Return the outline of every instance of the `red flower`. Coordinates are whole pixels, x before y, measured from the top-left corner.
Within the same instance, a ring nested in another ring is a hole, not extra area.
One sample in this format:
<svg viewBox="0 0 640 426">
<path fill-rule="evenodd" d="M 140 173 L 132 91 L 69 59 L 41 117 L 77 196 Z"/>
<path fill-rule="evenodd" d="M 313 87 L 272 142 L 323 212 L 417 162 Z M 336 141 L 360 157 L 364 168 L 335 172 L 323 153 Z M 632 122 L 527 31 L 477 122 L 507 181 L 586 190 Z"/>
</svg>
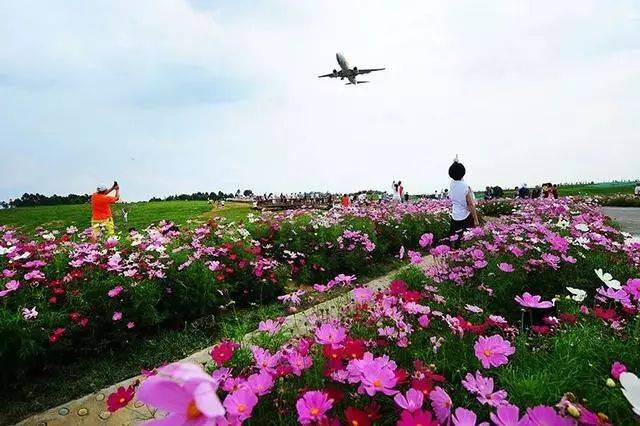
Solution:
<svg viewBox="0 0 640 426">
<path fill-rule="evenodd" d="M 422 297 L 421 293 L 418 291 L 404 291 L 401 296 L 404 301 L 407 302 L 419 302 Z"/>
<path fill-rule="evenodd" d="M 538 326 L 540 325 L 534 325 L 530 327 L 534 333 L 541 335 L 545 335 L 550 333 L 551 332 L 551 328 L 548 326 L 544 325 Z"/>
<path fill-rule="evenodd" d="M 373 401 L 364 407 L 363 408 L 368 417 L 372 422 L 380 418 L 380 406 L 377 402 Z"/>
<path fill-rule="evenodd" d="M 405 384 L 408 378 L 408 374 L 406 370 L 402 368 L 397 368 L 395 371 L 395 376 L 398 384 Z"/>
<path fill-rule="evenodd" d="M 422 392 L 425 397 L 428 397 L 432 389 L 433 391 L 431 380 L 424 378 L 426 379 L 413 379 L 411 383 L 411 388 Z"/>
<path fill-rule="evenodd" d="M 578 318 L 577 315 L 570 314 L 566 313 L 561 313 L 559 316 L 560 320 L 563 322 L 571 324 L 575 324 L 576 323 Z"/>
<path fill-rule="evenodd" d="M 354 359 L 360 359 L 363 357 L 366 350 L 364 340 L 360 339 L 349 339 L 345 344 L 342 350 L 344 357 Z"/>
<path fill-rule="evenodd" d="M 406 282 L 402 280 L 395 280 L 393 281 L 392 281 L 389 288 L 391 295 L 397 296 L 407 291 L 408 289 Z"/>
<path fill-rule="evenodd" d="M 599 307 L 595 307 L 594 309 L 594 313 L 597 317 L 602 319 L 606 321 L 611 321 L 616 320 L 618 316 L 615 310 L 613 309 L 604 309 Z"/>
<path fill-rule="evenodd" d="M 79 320 L 77 324 L 81 327 L 84 328 L 86 328 L 87 327 L 89 323 L 89 319 L 85 317 Z"/>
<path fill-rule="evenodd" d="M 49 303 L 53 304 L 57 303 L 57 297 L 53 296 L 52 296 L 48 299 Z"/>
<path fill-rule="evenodd" d="M 324 390 L 324 392 L 331 401 L 332 399 L 332 404 L 335 405 L 342 401 L 344 397 L 344 392 L 341 390 L 337 388 L 333 387 L 329 387 Z"/>
<path fill-rule="evenodd" d="M 120 386 L 115 392 L 110 394 L 107 399 L 107 404 L 109 412 L 114 412 L 124 407 L 133 399 L 135 392 L 133 385 L 126 388 Z"/>
<path fill-rule="evenodd" d="M 332 345 L 328 344 L 327 345 L 323 345 L 323 353 L 324 357 L 330 360 L 341 359 L 344 357 L 344 353 L 342 348 L 333 348 Z"/>
<path fill-rule="evenodd" d="M 211 356 L 218 366 L 222 366 L 223 365 L 232 358 L 234 353 L 238 346 L 235 342 L 229 341 L 224 341 L 213 347 L 210 353 Z"/>
<path fill-rule="evenodd" d="M 79 312 L 75 311 L 74 311 L 69 314 L 69 317 L 72 322 L 77 322 L 81 319 L 81 315 Z"/>
<path fill-rule="evenodd" d="M 54 329 L 52 333 L 50 334 L 49 339 L 50 343 L 54 343 L 58 341 L 60 337 L 64 334 L 65 330 L 65 328 L 61 327 L 57 327 L 59 328 Z"/>
<path fill-rule="evenodd" d="M 348 407 L 344 412 L 347 422 L 348 426 L 371 426 L 371 421 L 369 417 L 366 412 L 353 407 Z"/>
</svg>

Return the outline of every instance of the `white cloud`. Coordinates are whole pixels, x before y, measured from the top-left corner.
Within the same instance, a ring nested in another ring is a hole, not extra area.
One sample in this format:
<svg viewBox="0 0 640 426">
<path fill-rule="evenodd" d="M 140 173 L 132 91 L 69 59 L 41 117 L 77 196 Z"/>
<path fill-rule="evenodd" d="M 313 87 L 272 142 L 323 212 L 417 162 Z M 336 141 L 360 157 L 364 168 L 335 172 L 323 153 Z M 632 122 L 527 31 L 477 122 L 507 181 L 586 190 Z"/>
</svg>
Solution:
<svg viewBox="0 0 640 426">
<path fill-rule="evenodd" d="M 374 187 L 384 189 L 392 179 L 403 179 L 409 192 L 425 192 L 447 185 L 446 169 L 456 152 L 466 162 L 472 186 L 632 177 L 637 170 L 640 99 L 640 52 L 639 7 L 631 2 L 386 2 L 307 2 L 298 0 L 248 3 L 163 1 L 83 2 L 73 9 L 49 2 L 8 2 L 0 6 L 0 13 L 8 23 L 0 33 L 0 113 L 9 120 L 0 133 L 11 177 L 0 185 L 0 199 L 26 191 L 87 192 L 96 182 L 118 178 L 129 198 L 145 198 L 156 194 L 251 187 L 258 192 L 318 189 L 345 191 Z M 389 70 L 367 76 L 371 84 L 355 87 L 315 76 L 337 67 L 334 55 L 339 49 L 358 67 L 386 66 Z M 26 174 L 22 162 L 31 166 Z"/>
</svg>

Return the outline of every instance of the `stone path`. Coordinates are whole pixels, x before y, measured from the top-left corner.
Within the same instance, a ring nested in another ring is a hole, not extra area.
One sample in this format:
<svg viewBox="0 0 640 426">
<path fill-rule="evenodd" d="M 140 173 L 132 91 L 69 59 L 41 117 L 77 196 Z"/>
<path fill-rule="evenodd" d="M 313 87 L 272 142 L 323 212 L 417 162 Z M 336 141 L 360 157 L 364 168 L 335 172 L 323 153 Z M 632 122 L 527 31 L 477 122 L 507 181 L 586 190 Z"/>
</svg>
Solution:
<svg viewBox="0 0 640 426">
<path fill-rule="evenodd" d="M 69 425 L 132 425 L 149 417 L 150 412 L 141 402 L 133 401 L 129 406 L 114 413 L 107 412 L 106 403 L 106 397 L 121 386 L 126 387 L 141 379 L 141 376 L 136 376 L 91 394 L 51 409 L 22 421 L 17 425 L 32 426 Z M 287 317 L 281 329 L 296 335 L 304 334 L 306 330 L 304 318 L 310 315 L 325 317 L 338 315 L 342 308 L 353 300 L 353 291 L 314 306 L 302 312 Z M 378 291 L 388 287 L 393 277 L 401 268 L 364 284 L 373 290 Z M 211 360 L 209 353 L 210 346 L 182 360 L 188 362 L 203 364 Z M 245 335 L 241 341 L 242 345 L 250 345 L 252 338 L 259 332 L 255 331 Z M 432 256 L 426 256 L 419 266 L 423 268 L 434 262 Z"/>
<path fill-rule="evenodd" d="M 627 232 L 637 237 L 640 237 L 640 208 L 634 207 L 601 207 L 604 214 L 616 220 L 620 225 L 623 231 Z"/>
</svg>

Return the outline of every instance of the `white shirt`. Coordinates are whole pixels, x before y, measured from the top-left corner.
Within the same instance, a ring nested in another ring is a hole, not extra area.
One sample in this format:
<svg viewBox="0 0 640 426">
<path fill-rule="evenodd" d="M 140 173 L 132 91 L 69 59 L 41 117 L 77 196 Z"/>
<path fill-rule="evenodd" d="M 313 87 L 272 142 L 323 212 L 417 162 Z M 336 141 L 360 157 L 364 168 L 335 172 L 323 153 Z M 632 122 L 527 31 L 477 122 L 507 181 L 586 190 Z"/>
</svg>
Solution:
<svg viewBox="0 0 640 426">
<path fill-rule="evenodd" d="M 449 197 L 452 202 L 451 218 L 457 221 L 466 219 L 469 215 L 470 211 L 467 205 L 466 197 L 470 190 L 470 188 L 468 184 L 462 180 L 458 181 L 452 180 L 450 186 Z M 475 199 L 473 192 L 471 192 L 472 199 Z"/>
<path fill-rule="evenodd" d="M 640 185 L 637 185 L 635 188 L 635 195 L 640 195 Z"/>
</svg>

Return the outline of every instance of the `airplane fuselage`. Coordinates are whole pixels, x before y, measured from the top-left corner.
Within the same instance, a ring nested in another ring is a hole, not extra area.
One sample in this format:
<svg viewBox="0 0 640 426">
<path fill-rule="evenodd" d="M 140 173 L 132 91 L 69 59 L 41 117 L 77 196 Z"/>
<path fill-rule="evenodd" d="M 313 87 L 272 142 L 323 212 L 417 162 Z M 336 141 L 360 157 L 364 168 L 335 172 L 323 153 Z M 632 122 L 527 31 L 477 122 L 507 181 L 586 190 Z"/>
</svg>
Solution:
<svg viewBox="0 0 640 426">
<path fill-rule="evenodd" d="M 357 74 L 357 71 L 351 69 L 347 60 L 341 53 L 337 53 L 336 58 L 339 65 L 341 67 L 342 75 L 348 79 L 352 84 L 356 84 L 355 78 Z"/>
</svg>

